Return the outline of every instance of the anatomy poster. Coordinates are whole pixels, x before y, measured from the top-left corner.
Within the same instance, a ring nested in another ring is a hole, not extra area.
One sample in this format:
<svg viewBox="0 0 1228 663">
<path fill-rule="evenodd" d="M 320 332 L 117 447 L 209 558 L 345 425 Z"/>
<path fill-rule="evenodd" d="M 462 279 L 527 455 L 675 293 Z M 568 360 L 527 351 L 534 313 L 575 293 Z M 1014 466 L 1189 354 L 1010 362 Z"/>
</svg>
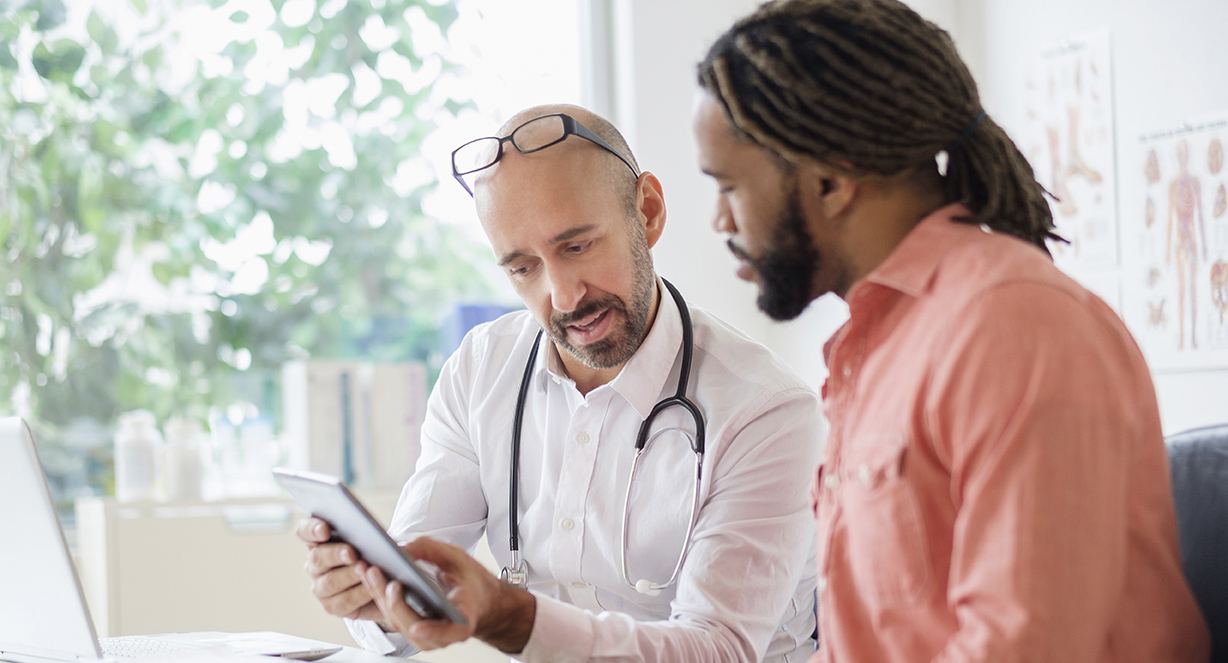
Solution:
<svg viewBox="0 0 1228 663">
<path fill-rule="evenodd" d="M 1134 152 L 1123 164 L 1122 214 L 1124 312 L 1128 323 L 1154 369 L 1182 370 L 1228 366 L 1228 202 L 1225 191 L 1228 170 L 1225 166 L 1225 144 L 1228 140 L 1228 110 L 1216 117 L 1146 134 L 1136 139 Z"/>
<path fill-rule="evenodd" d="M 1045 46 L 1031 63 L 1025 75 L 1025 119 L 1020 144 L 1039 181 L 1056 199 L 1050 201 L 1057 232 L 1071 243 L 1050 243 L 1056 265 L 1079 279 L 1119 269 L 1115 183 L 1113 96 L 1109 31 L 1100 30 Z"/>
</svg>

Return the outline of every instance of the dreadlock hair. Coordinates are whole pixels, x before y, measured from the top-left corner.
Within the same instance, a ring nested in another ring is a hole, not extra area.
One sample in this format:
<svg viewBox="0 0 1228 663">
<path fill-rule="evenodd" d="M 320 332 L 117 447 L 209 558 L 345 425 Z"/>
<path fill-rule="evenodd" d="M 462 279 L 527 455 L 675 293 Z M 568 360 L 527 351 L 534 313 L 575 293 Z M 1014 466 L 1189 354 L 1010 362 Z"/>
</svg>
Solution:
<svg viewBox="0 0 1228 663">
<path fill-rule="evenodd" d="M 1000 126 L 984 115 L 975 83 L 948 34 L 896 0 L 773 0 L 738 22 L 715 42 L 698 68 L 699 84 L 721 104 L 736 131 L 790 163 L 818 162 L 852 177 L 872 175 L 890 177 L 910 172 L 935 172 L 935 154 L 946 150 L 950 158 L 942 184 L 946 203 L 962 202 L 973 215 L 960 221 L 980 223 L 1031 242 L 1047 252 L 1046 239 L 1066 241 L 1054 233 L 1052 214 L 1029 163 Z"/>
</svg>

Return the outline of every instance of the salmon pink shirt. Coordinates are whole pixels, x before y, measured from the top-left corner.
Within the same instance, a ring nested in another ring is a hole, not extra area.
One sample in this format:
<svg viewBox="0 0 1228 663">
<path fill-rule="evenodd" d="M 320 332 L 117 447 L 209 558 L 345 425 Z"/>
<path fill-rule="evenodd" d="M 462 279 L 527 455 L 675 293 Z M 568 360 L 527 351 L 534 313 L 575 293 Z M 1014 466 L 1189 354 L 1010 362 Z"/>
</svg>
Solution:
<svg viewBox="0 0 1228 663">
<path fill-rule="evenodd" d="M 818 524 L 819 649 L 812 663 L 1023 662 L 1049 663 L 1206 662 L 1209 648 L 1207 630 L 1182 574 L 1166 454 L 1152 382 L 1142 356 L 1122 322 L 1106 304 L 1060 272 L 1040 250 L 1024 241 L 952 218 L 969 214 L 967 208 L 952 204 L 923 219 L 881 265 L 848 292 L 850 319 L 824 347 L 830 375 L 824 388 L 824 407 L 832 426 L 813 494 Z"/>
</svg>

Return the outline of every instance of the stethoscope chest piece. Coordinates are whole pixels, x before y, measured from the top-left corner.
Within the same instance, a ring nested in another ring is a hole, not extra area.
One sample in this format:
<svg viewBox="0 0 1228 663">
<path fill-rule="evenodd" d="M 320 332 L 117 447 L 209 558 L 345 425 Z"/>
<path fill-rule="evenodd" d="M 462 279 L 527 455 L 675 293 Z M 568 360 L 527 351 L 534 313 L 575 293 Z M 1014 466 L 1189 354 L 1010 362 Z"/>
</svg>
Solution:
<svg viewBox="0 0 1228 663">
<path fill-rule="evenodd" d="M 516 587 L 523 589 L 527 589 L 527 565 L 525 561 L 520 559 L 519 550 L 512 550 L 512 558 L 511 567 L 506 566 L 502 568 L 500 575 L 500 579 Z"/>
</svg>

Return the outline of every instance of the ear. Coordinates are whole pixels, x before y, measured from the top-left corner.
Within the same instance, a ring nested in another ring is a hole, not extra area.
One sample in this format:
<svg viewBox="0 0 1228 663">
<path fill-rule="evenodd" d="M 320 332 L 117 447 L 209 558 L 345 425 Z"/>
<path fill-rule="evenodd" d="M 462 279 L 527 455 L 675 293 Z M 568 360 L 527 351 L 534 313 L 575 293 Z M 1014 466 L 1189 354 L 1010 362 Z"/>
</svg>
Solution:
<svg viewBox="0 0 1228 663">
<path fill-rule="evenodd" d="M 639 220 L 644 226 L 647 242 L 650 248 L 654 246 L 660 238 L 666 222 L 666 207 L 661 183 L 652 173 L 646 171 L 641 174 L 637 184 L 637 207 Z"/>
<path fill-rule="evenodd" d="M 818 165 L 803 165 L 798 168 L 802 193 L 811 199 L 809 202 L 822 212 L 826 218 L 835 218 L 845 214 L 855 198 L 859 185 L 858 181 L 832 169 Z"/>
</svg>

